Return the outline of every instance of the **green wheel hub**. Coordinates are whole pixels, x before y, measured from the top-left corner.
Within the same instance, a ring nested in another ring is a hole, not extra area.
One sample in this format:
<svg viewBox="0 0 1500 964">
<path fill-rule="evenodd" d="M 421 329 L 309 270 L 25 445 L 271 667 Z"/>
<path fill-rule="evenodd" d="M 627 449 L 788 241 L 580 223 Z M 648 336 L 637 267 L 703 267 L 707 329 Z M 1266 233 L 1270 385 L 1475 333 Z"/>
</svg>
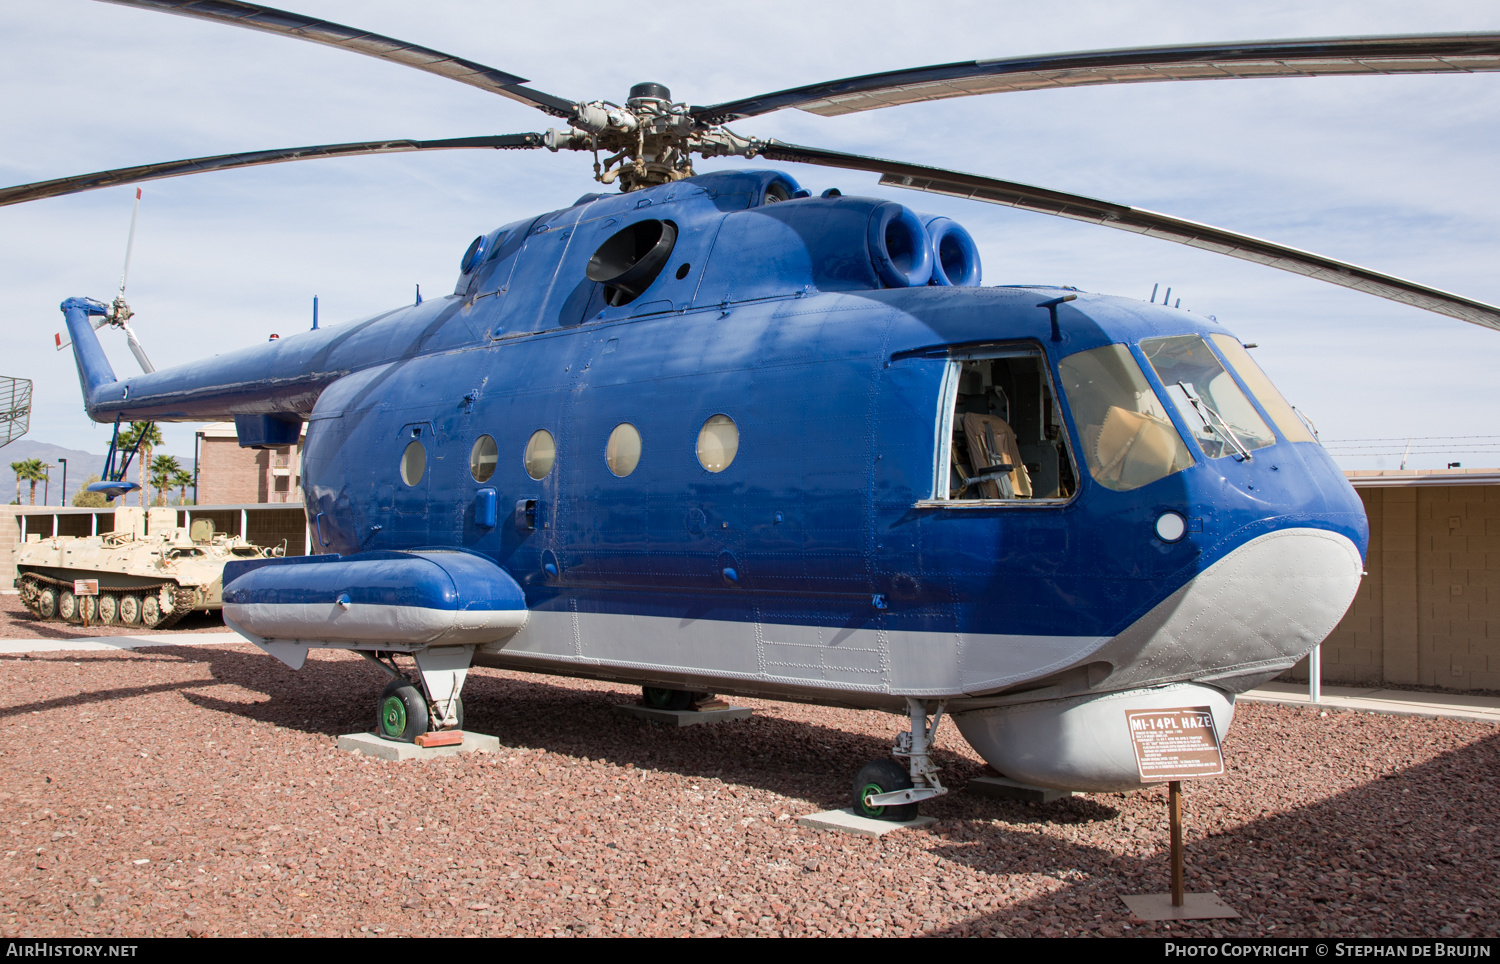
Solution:
<svg viewBox="0 0 1500 964">
<path fill-rule="evenodd" d="M 861 789 L 857 806 L 863 815 L 873 818 L 877 818 L 883 815 L 886 808 L 882 806 L 871 806 L 864 801 L 868 797 L 886 792 L 884 788 L 875 783 L 867 783 Z"/>
<path fill-rule="evenodd" d="M 381 723 L 385 735 L 393 737 L 400 737 L 407 728 L 407 715 L 405 703 L 399 696 L 392 695 L 386 698 L 383 703 L 381 713 Z"/>
</svg>

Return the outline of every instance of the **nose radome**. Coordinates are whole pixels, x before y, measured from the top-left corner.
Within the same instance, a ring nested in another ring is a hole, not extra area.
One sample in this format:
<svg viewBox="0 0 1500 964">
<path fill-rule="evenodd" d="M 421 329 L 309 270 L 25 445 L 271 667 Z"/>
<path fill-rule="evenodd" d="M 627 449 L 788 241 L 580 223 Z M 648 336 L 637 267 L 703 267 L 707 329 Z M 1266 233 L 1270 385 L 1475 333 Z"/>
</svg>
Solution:
<svg viewBox="0 0 1500 964">
<path fill-rule="evenodd" d="M 1289 528 L 1261 535 L 1230 552 L 1098 649 L 1080 655 L 1075 665 L 1094 664 L 1118 667 L 1097 685 L 1106 692 L 956 713 L 953 718 L 966 740 L 989 764 L 1008 777 L 1041 786 L 1101 792 L 1141 787 L 1125 726 L 1124 710 L 1175 707 L 1209 707 L 1221 739 L 1232 717 L 1233 694 L 1243 692 L 1291 667 L 1332 632 L 1352 604 L 1364 568 L 1358 547 L 1345 535 L 1321 529 Z"/>
<path fill-rule="evenodd" d="M 1109 689 L 1155 685 L 1185 679 L 1209 683 L 1233 693 L 1242 692 L 1291 667 L 1332 632 L 1354 601 L 1364 567 L 1359 550 L 1347 536 L 1323 529 L 1289 528 L 1267 533 L 1239 546 L 1169 596 L 1090 657 L 1121 668 L 1108 681 Z"/>
</svg>

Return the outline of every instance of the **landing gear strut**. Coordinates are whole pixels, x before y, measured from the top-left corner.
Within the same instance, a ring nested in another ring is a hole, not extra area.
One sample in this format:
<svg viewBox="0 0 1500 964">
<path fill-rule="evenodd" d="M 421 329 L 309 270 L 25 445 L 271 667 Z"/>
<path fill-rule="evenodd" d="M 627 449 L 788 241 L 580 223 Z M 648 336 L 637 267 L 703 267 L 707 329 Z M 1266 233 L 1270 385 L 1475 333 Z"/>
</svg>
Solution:
<svg viewBox="0 0 1500 964">
<path fill-rule="evenodd" d="M 472 655 L 472 646 L 426 648 L 413 654 L 420 679 L 420 687 L 396 667 L 393 654 L 361 651 L 361 655 L 377 665 L 392 678 L 379 697 L 376 731 L 383 739 L 399 742 L 414 742 L 417 736 L 425 732 L 463 728 L 464 709 L 460 693 Z"/>
<path fill-rule="evenodd" d="M 899 735 L 892 749 L 892 756 L 908 761 L 906 768 L 889 760 L 874 761 L 861 769 L 854 782 L 853 801 L 855 813 L 869 818 L 900 821 L 916 818 L 918 803 L 947 793 L 938 776 L 938 769 L 930 757 L 935 735 L 944 713 L 945 703 L 939 701 L 929 723 L 927 705 L 924 701 L 907 697 L 912 729 Z"/>
</svg>

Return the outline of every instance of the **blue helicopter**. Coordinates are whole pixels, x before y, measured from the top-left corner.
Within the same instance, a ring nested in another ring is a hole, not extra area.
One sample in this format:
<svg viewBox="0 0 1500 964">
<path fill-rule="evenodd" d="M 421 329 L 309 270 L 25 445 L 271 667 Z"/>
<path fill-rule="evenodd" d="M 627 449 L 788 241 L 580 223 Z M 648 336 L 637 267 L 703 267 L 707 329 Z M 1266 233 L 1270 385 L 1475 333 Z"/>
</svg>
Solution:
<svg viewBox="0 0 1500 964">
<path fill-rule="evenodd" d="M 783 171 L 693 172 L 693 157 L 737 156 L 879 173 L 884 184 L 1091 221 L 1296 272 L 1498 329 L 1500 308 L 1311 253 L 1141 209 L 993 178 L 738 135 L 725 124 L 791 107 L 827 116 L 948 97 L 1106 83 L 1500 69 L 1500 34 L 1356 38 L 1102 51 L 953 64 L 855 77 L 699 108 L 674 101 L 663 84 L 638 83 L 623 104 L 556 98 L 510 73 L 382 36 L 237 0 L 107 0 L 342 47 L 485 89 L 565 121 L 547 132 L 314 146 L 166 162 L 0 189 L 0 205 L 189 173 L 326 157 L 446 149 L 591 151 L 597 180 L 621 189 L 493 230 L 468 245 L 453 294 L 176 368 L 118 377 L 101 351 L 96 329 L 127 324 L 129 306 L 73 297 L 62 304 L 88 413 L 94 420 L 234 421 L 242 447 L 303 446 L 303 488 L 317 555 L 231 564 L 225 574 L 225 622 L 295 670 L 314 647 L 356 650 L 392 676 L 377 702 L 377 732 L 394 741 L 463 725 L 462 682 L 472 664 L 640 684 L 648 705 L 680 710 L 715 692 L 907 713 L 911 729 L 854 777 L 851 803 L 865 815 L 903 820 L 945 789 L 930 751 L 943 716 L 1002 775 L 1038 786 L 1101 791 L 1139 788 L 1126 711 L 1206 706 L 1223 735 L 1237 695 L 1287 669 L 1329 635 L 1356 595 L 1369 533 L 1360 501 L 1304 422 L 1225 327 L 1163 304 L 1036 286 L 981 287 L 981 255 L 962 225 L 890 201 L 808 192 Z"/>
</svg>

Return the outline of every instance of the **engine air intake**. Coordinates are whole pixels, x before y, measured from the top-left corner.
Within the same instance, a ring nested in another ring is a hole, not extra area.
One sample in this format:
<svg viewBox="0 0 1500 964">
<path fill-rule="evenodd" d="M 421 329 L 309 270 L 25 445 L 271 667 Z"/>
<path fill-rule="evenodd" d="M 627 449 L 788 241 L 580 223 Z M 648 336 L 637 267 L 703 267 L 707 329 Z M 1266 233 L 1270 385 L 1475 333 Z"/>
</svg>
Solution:
<svg viewBox="0 0 1500 964">
<path fill-rule="evenodd" d="M 679 233 L 675 224 L 666 220 L 646 219 L 623 228 L 601 244 L 590 259 L 586 272 L 587 279 L 606 285 L 606 301 L 616 307 L 630 303 L 651 285 L 668 261 Z"/>
</svg>

